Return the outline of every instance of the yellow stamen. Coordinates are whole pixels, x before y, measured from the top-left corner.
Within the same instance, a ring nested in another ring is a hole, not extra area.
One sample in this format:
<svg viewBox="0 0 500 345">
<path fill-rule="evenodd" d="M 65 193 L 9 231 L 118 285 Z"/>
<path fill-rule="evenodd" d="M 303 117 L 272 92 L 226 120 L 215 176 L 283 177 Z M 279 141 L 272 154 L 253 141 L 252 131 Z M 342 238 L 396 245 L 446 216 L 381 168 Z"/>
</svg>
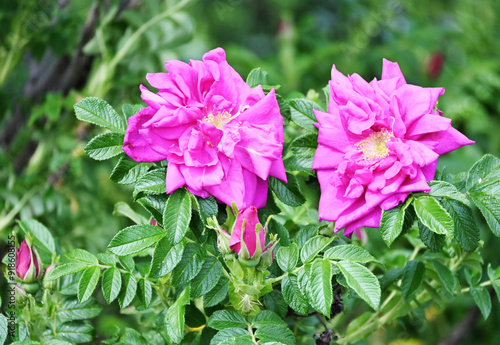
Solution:
<svg viewBox="0 0 500 345">
<path fill-rule="evenodd" d="M 376 132 L 372 133 L 369 137 L 363 140 L 356 144 L 358 151 L 362 153 L 364 160 L 383 159 L 389 155 L 389 150 L 386 145 L 390 138 L 394 136 L 393 133 L 384 128 L 380 132 Z"/>
<path fill-rule="evenodd" d="M 220 129 L 224 127 L 227 123 L 231 121 L 232 117 L 232 115 L 228 112 L 221 112 L 223 113 L 215 114 L 208 114 L 204 119 L 205 122 L 213 124 L 216 128 Z"/>
<path fill-rule="evenodd" d="M 249 105 L 243 105 L 245 106 L 240 106 L 240 107 L 237 113 L 233 115 L 232 116 L 230 112 L 226 111 L 220 113 L 214 114 L 210 113 L 202 120 L 206 122 L 213 124 L 216 128 L 221 129 L 228 123 L 250 107 Z"/>
</svg>

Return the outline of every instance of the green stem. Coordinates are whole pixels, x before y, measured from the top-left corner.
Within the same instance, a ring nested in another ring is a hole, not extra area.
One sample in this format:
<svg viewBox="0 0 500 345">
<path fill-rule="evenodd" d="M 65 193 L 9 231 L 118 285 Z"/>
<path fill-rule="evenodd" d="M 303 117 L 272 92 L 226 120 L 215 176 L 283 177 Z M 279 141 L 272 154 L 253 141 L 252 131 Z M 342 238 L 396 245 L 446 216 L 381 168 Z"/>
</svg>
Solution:
<svg viewBox="0 0 500 345">
<path fill-rule="evenodd" d="M 157 15 L 152 18 L 147 22 L 140 26 L 130 37 L 122 47 L 116 54 L 110 63 L 110 68 L 114 69 L 121 60 L 125 57 L 128 52 L 145 31 L 160 21 L 171 16 L 190 2 L 190 0 L 182 0 L 167 10 Z"/>
<path fill-rule="evenodd" d="M 492 285 L 492 281 L 490 280 L 483 282 L 480 284 L 478 285 L 481 287 L 489 286 Z M 466 293 L 470 291 L 471 287 L 466 287 L 461 290 L 461 293 Z"/>
<path fill-rule="evenodd" d="M 21 35 L 22 25 L 17 25 L 16 30 L 13 34 L 12 43 L 8 51 L 7 56 L 0 71 L 0 86 L 3 84 L 8 74 L 13 67 L 14 63 L 16 59 L 16 55 L 20 51 L 22 51 L 22 47 L 26 44 L 20 41 L 20 37 Z"/>
<path fill-rule="evenodd" d="M 402 298 L 388 311 L 384 314 L 381 312 L 397 295 L 397 290 L 393 290 L 380 306 L 379 311 L 373 314 L 368 321 L 347 336 L 338 340 L 337 344 L 346 344 L 364 337 L 375 330 L 380 328 L 392 320 L 394 316 L 402 312 L 409 307 L 404 298 Z M 417 304 L 423 304 L 428 296 L 427 291 L 423 290 L 416 297 Z M 451 267 L 453 272 L 459 267 L 465 256 L 462 253 L 458 259 Z M 410 261 L 416 258 L 419 251 L 422 247 L 416 246 L 409 259 Z M 480 286 L 485 286 L 491 284 L 491 282 L 485 282 Z M 470 288 L 462 289 L 462 292 L 467 292 Z M 433 280 L 430 284 L 431 286 L 437 283 Z"/>
<path fill-rule="evenodd" d="M 250 334 L 252 338 L 252 340 L 256 345 L 257 343 L 257 339 L 256 341 L 255 334 L 254 335 L 253 330 L 251 324 L 247 324 L 247 329 Z"/>
<path fill-rule="evenodd" d="M 14 218 L 28 201 L 36 192 L 35 190 L 29 190 L 24 196 L 13 208 L 6 216 L 1 218 L 0 221 L 0 233 L 11 223 Z"/>
</svg>

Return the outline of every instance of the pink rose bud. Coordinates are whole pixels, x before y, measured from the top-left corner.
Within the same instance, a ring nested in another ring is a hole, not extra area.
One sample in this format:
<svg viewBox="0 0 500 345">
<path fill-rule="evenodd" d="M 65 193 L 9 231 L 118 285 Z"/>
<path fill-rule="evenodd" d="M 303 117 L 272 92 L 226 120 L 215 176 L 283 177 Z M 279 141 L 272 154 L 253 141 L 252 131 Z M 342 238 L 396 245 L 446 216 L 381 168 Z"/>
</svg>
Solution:
<svg viewBox="0 0 500 345">
<path fill-rule="evenodd" d="M 238 214 L 231 234 L 230 245 L 231 250 L 238 254 L 239 258 L 245 260 L 250 260 L 257 259 L 255 265 L 257 264 L 265 246 L 265 238 L 266 230 L 259 221 L 256 207 L 251 206 Z"/>
<path fill-rule="evenodd" d="M 41 260 L 34 246 L 30 246 L 26 240 L 24 240 L 16 251 L 16 273 L 19 279 L 23 282 L 29 283 L 33 282 L 38 279 L 41 275 L 42 269 L 41 264 Z"/>
</svg>

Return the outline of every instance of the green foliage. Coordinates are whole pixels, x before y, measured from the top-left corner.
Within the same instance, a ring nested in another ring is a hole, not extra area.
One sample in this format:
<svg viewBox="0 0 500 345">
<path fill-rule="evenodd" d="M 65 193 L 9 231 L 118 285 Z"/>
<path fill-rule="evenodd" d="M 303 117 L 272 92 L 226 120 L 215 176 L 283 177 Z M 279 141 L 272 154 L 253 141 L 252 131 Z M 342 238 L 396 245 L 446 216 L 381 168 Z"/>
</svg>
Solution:
<svg viewBox="0 0 500 345">
<path fill-rule="evenodd" d="M 302 205 L 305 201 L 305 199 L 301 192 L 300 187 L 295 176 L 287 172 L 287 183 L 279 179 L 272 177 L 269 178 L 269 185 L 270 189 L 274 192 L 278 199 L 287 205 L 292 206 L 298 206 Z"/>
<path fill-rule="evenodd" d="M 75 104 L 75 115 L 79 120 L 88 122 L 106 128 L 113 132 L 124 134 L 126 129 L 126 123 L 123 117 L 120 116 L 108 103 L 101 99 L 94 97 L 89 97 Z"/>
<path fill-rule="evenodd" d="M 464 171 L 485 152 L 500 153 L 498 105 L 499 88 L 497 2 L 488 0 L 478 5 L 469 0 L 443 4 L 426 0 L 417 4 L 335 2 L 275 2 L 269 6 L 233 1 L 199 2 L 182 10 L 189 1 L 160 2 L 147 0 L 137 7 L 128 7 L 115 0 L 103 4 L 93 1 L 58 3 L 29 0 L 0 5 L 4 30 L 0 34 L 0 99 L 3 105 L 1 143 L 0 229 L 5 243 L 11 230 L 24 236 L 33 236 L 44 266 L 53 265 L 26 300 L 16 306 L 18 326 L 14 338 L 8 338 L 6 316 L 0 315 L 0 343 L 57 345 L 100 341 L 104 344 L 278 344 L 313 343 L 312 336 L 325 330 L 317 314 L 333 317 L 339 285 L 343 285 L 344 312 L 325 323 L 339 335 L 338 344 L 357 343 L 380 327 L 377 340 L 367 339 L 365 343 L 403 341 L 399 334 L 410 334 L 415 342 L 440 343 L 451 333 L 473 301 L 487 321 L 473 326 L 473 333 L 464 343 L 498 344 L 499 339 L 494 330 L 498 306 L 489 295 L 500 295 L 500 268 L 496 266 L 496 236 L 500 236 L 500 160 L 489 153 L 475 163 L 469 171 L 455 176 L 443 170 L 436 177 L 428 194 L 415 193 L 394 209 L 383 211 L 381 229 L 366 229 L 363 242 L 333 234 L 333 225 L 317 222 L 318 183 L 312 165 L 317 143 L 315 110 L 326 110 L 330 89 L 324 87 L 325 97 L 307 89 L 320 89 L 326 82 L 333 62 L 342 70 L 368 76 L 380 75 L 380 58 L 397 59 L 411 84 L 447 87 L 439 106 L 460 130 L 478 142 L 474 146 L 439 158 L 453 172 Z M 265 93 L 281 84 L 285 93 L 276 96 L 286 125 L 284 155 L 288 184 L 271 177 L 267 206 L 258 212 L 263 224 L 273 214 L 268 230 L 279 239 L 272 266 L 255 271 L 254 283 L 263 278 L 263 286 L 239 285 L 255 301 L 258 310 L 247 316 L 226 307 L 236 284 L 228 259 L 218 252 L 216 234 L 206 227 L 208 218 L 215 216 L 227 231 L 226 214 L 214 198 L 194 197 L 183 188 L 166 195 L 166 162 L 137 163 L 121 151 L 128 119 L 146 106 L 125 104 L 118 113 L 120 103 L 139 100 L 138 83 L 144 83 L 145 72 L 159 71 L 166 59 L 200 57 L 208 46 L 225 46 L 232 65 L 240 72 L 250 72 L 246 80 L 251 87 L 261 85 Z M 447 56 L 439 77 L 429 76 L 426 67 L 434 50 Z M 159 226 L 148 225 L 151 215 Z"/>
</svg>

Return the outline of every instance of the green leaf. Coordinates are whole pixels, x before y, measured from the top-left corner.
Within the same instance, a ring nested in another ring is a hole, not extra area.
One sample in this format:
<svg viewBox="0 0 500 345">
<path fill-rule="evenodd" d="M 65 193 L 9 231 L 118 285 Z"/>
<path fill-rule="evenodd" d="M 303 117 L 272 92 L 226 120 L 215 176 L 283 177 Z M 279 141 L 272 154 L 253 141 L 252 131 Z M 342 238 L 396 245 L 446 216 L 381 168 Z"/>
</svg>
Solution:
<svg viewBox="0 0 500 345">
<path fill-rule="evenodd" d="M 70 321 L 90 319 L 99 316 L 103 308 L 101 306 L 95 299 L 90 299 L 83 303 L 79 303 L 77 299 L 65 299 L 62 304 L 58 309 L 57 316 L 59 323 L 65 323 Z"/>
<path fill-rule="evenodd" d="M 120 184 L 130 184 L 134 183 L 148 171 L 151 164 L 149 163 L 136 162 L 126 155 L 120 157 L 118 162 L 114 168 L 109 179 Z"/>
<path fill-rule="evenodd" d="M 303 247 L 306 242 L 311 238 L 319 234 L 319 227 L 314 225 L 309 225 L 301 228 L 295 237 L 295 242 L 299 247 L 299 248 Z"/>
<path fill-rule="evenodd" d="M 166 237 L 159 241 L 155 249 L 152 260 L 149 274 L 153 277 L 158 278 L 163 277 L 170 273 L 178 264 L 181 261 L 186 244 L 185 240 L 181 242 L 173 246 L 172 246 L 169 240 Z"/>
<path fill-rule="evenodd" d="M 432 231 L 438 234 L 445 234 L 454 232 L 454 225 L 453 220 L 446 210 L 432 197 L 424 196 L 414 200 L 413 205 L 416 213 L 421 222 L 426 226 Z"/>
<path fill-rule="evenodd" d="M 97 253 L 96 256 L 99 262 L 105 265 L 114 266 L 118 261 L 117 257 L 113 254 L 108 252 L 103 252 L 105 253 Z"/>
<path fill-rule="evenodd" d="M 7 338 L 8 332 L 8 323 L 7 319 L 4 315 L 0 313 L 0 344 L 3 345 L 5 342 Z"/>
<path fill-rule="evenodd" d="M 287 173 L 287 178 L 288 184 L 281 180 L 273 177 L 269 177 L 269 186 L 278 198 L 281 201 L 287 205 L 292 206 L 298 206 L 302 205 L 306 201 L 300 190 L 297 180 L 293 174 Z"/>
<path fill-rule="evenodd" d="M 456 280 L 454 275 L 448 267 L 439 261 L 435 260 L 432 260 L 431 262 L 435 269 L 440 279 L 443 284 L 443 286 L 449 293 L 453 294 L 456 286 Z"/>
<path fill-rule="evenodd" d="M 312 176 L 315 176 L 315 174 L 312 170 L 312 166 L 316 149 L 318 145 L 318 137 L 317 133 L 308 133 L 298 137 L 291 142 L 289 146 L 289 152 L 291 152 L 284 160 L 284 164 L 288 171 L 292 170 L 304 172 Z"/>
<path fill-rule="evenodd" d="M 123 278 L 122 287 L 118 297 L 119 304 L 121 309 L 125 308 L 131 303 L 135 296 L 137 291 L 137 281 L 136 277 L 132 274 L 128 273 L 124 273 L 122 277 Z"/>
<path fill-rule="evenodd" d="M 81 249 L 75 249 L 69 253 L 64 256 L 70 260 L 80 262 L 85 264 L 88 266 L 98 265 L 98 260 L 96 256 L 85 250 Z"/>
<path fill-rule="evenodd" d="M 114 216 L 120 215 L 128 218 L 137 224 L 141 224 L 146 222 L 146 219 L 141 215 L 131 208 L 129 204 L 125 202 L 120 201 L 120 202 L 115 203 L 113 213 Z"/>
<path fill-rule="evenodd" d="M 292 140 L 290 143 L 289 149 L 295 153 L 298 153 L 303 152 L 304 148 L 310 148 L 314 149 L 317 148 L 318 144 L 318 133 L 308 133 L 301 135 Z"/>
<path fill-rule="evenodd" d="M 483 179 L 491 173 L 499 170 L 500 164 L 500 159 L 490 154 L 486 154 L 469 169 L 467 176 L 465 189 L 468 191 L 478 183 L 481 183 Z"/>
<path fill-rule="evenodd" d="M 178 265 L 173 270 L 172 284 L 176 286 L 183 285 L 187 284 L 189 282 L 199 273 L 203 266 L 206 256 L 204 249 L 196 243 L 187 243 L 184 250 L 182 258 Z"/>
<path fill-rule="evenodd" d="M 123 117 L 122 117 L 105 101 L 95 97 L 87 97 L 74 105 L 75 113 L 76 116 L 79 120 L 88 122 L 108 129 L 114 132 L 125 133 L 126 127 L 127 125 Z"/>
<path fill-rule="evenodd" d="M 210 340 L 210 345 L 247 345 L 256 344 L 252 340 L 251 336 L 246 329 L 238 328 L 226 328 L 220 331 Z"/>
<path fill-rule="evenodd" d="M 124 333 L 120 338 L 120 342 L 117 344 L 130 345 L 140 345 L 147 344 L 147 341 L 139 332 L 135 330 L 130 328 L 126 328 Z"/>
<path fill-rule="evenodd" d="M 120 133 L 109 132 L 107 133 L 101 134 L 95 137 L 85 146 L 84 151 L 92 158 L 100 161 L 109 159 L 118 155 L 124 152 L 122 148 L 124 140 L 124 134 Z"/>
<path fill-rule="evenodd" d="M 276 98 L 277 99 L 280 110 L 280 112 L 282 116 L 284 121 L 284 125 L 287 125 L 288 123 L 291 119 L 290 107 L 288 101 L 283 97 L 279 94 L 275 94 Z"/>
<path fill-rule="evenodd" d="M 81 271 L 89 267 L 85 264 L 78 262 L 71 262 L 73 263 L 69 263 L 61 265 L 56 267 L 45 276 L 44 281 L 52 281 L 57 279 L 63 276 Z"/>
<path fill-rule="evenodd" d="M 78 285 L 78 302 L 82 303 L 89 299 L 97 286 L 101 272 L 100 266 L 92 266 L 87 268 L 86 268 L 80 278 Z"/>
<path fill-rule="evenodd" d="M 314 125 L 317 121 L 313 109 L 321 109 L 321 107 L 316 103 L 310 100 L 301 98 L 299 99 L 293 99 L 289 101 L 292 121 L 301 127 L 307 130 L 312 131 L 318 131 Z"/>
<path fill-rule="evenodd" d="M 379 281 L 371 271 L 359 263 L 347 261 L 339 261 L 336 265 L 344 276 L 349 287 L 351 288 L 365 301 L 375 310 L 378 310 L 380 302 L 381 292 Z"/>
<path fill-rule="evenodd" d="M 180 343 L 184 336 L 185 312 L 185 307 L 189 302 L 190 298 L 190 294 L 189 287 L 186 287 L 178 297 L 174 303 L 169 307 L 165 315 L 164 321 L 167 340 L 170 343 Z"/>
<path fill-rule="evenodd" d="M 163 168 L 150 171 L 143 175 L 137 182 L 135 188 L 133 192 L 133 197 L 136 198 L 140 192 L 148 195 L 153 194 L 153 195 L 164 194 L 166 193 L 166 169 Z"/>
<path fill-rule="evenodd" d="M 212 256 L 208 256 L 206 259 L 200 272 L 191 282 L 191 292 L 192 298 L 196 298 L 200 297 L 204 295 L 216 286 L 216 285 L 223 273 L 222 270 L 222 265 L 216 258 Z"/>
<path fill-rule="evenodd" d="M 288 311 L 288 306 L 284 300 L 281 292 L 276 290 L 274 290 L 264 296 L 264 304 L 267 309 L 276 313 L 282 317 L 283 318 L 285 317 Z"/>
<path fill-rule="evenodd" d="M 332 280 L 332 265 L 329 259 L 320 259 L 318 258 L 312 263 L 310 271 L 308 272 L 310 295 L 309 293 L 310 302 L 314 309 L 326 316 L 329 317 L 331 312 L 331 306 L 333 301 Z"/>
<path fill-rule="evenodd" d="M 316 236 L 311 238 L 305 243 L 301 249 L 300 254 L 301 259 L 304 264 L 311 261 L 332 242 L 333 242 L 334 238 L 332 237 L 328 238 L 323 236 Z"/>
<path fill-rule="evenodd" d="M 225 276 L 221 276 L 221 277 L 215 287 L 208 292 L 203 297 L 203 303 L 206 308 L 212 307 L 223 301 L 228 294 L 229 280 Z"/>
<path fill-rule="evenodd" d="M 296 339 L 293 333 L 287 326 L 269 325 L 265 325 L 258 328 L 255 333 L 255 337 L 259 339 L 259 344 L 271 344 L 296 345 Z"/>
<path fill-rule="evenodd" d="M 241 315 L 235 311 L 229 310 L 218 310 L 213 313 L 210 317 L 208 321 L 208 326 L 217 330 L 221 330 L 227 328 L 246 328 L 247 324 L 245 318 Z"/>
<path fill-rule="evenodd" d="M 290 239 L 290 235 L 286 227 L 274 218 L 271 218 L 268 225 L 268 233 L 277 235 L 279 240 L 279 244 L 282 246 L 290 246 L 292 243 Z"/>
<path fill-rule="evenodd" d="M 35 244 L 38 248 L 47 252 L 51 254 L 55 251 L 55 247 L 54 240 L 49 230 L 41 223 L 33 219 L 24 221 L 20 221 L 19 224 L 21 230 L 26 236 L 29 232 L 35 236 Z"/>
<path fill-rule="evenodd" d="M 489 263 L 487 268 L 487 272 L 489 279 L 493 281 L 496 280 L 500 279 L 500 266 L 499 266 L 495 269 L 493 269 L 491 263 Z"/>
<path fill-rule="evenodd" d="M 298 313 L 302 315 L 308 315 L 309 305 L 308 300 L 305 296 L 300 289 L 298 284 L 297 277 L 293 275 L 288 275 L 283 278 L 281 284 L 282 291 L 283 297 L 286 303 L 294 310 Z"/>
<path fill-rule="evenodd" d="M 137 202 L 145 208 L 153 217 L 158 223 L 158 224 L 162 225 L 163 219 L 163 214 L 168 199 L 168 195 L 148 195 L 137 200 Z"/>
<path fill-rule="evenodd" d="M 218 209 L 218 207 L 217 202 L 215 198 L 211 196 L 212 197 L 204 198 L 196 197 L 199 207 L 200 218 L 201 218 L 204 225 L 206 225 L 206 222 L 207 218 L 217 215 Z"/>
<path fill-rule="evenodd" d="M 406 299 L 410 299 L 422 283 L 424 277 L 425 269 L 425 265 L 421 261 L 417 260 L 410 260 L 406 265 L 404 269 L 401 288 L 404 296 Z"/>
<path fill-rule="evenodd" d="M 93 337 L 91 333 L 94 329 L 91 324 L 87 323 L 66 323 L 57 326 L 56 332 L 58 336 L 58 339 L 67 341 L 73 343 L 87 343 L 92 341 Z"/>
<path fill-rule="evenodd" d="M 324 256 L 326 258 L 334 260 L 344 260 L 363 263 L 370 262 L 378 262 L 369 252 L 362 248 L 355 245 L 337 245 L 325 251 Z"/>
<path fill-rule="evenodd" d="M 122 107 L 122 112 L 124 115 L 126 120 L 132 116 L 135 115 L 141 110 L 145 108 L 145 105 L 141 104 L 124 104 Z"/>
<path fill-rule="evenodd" d="M 316 175 L 312 170 L 312 164 L 313 164 L 315 149 L 305 149 L 303 152 L 290 155 L 286 157 L 283 161 L 286 171 L 298 171 L 306 173 L 312 176 Z"/>
<path fill-rule="evenodd" d="M 484 192 L 478 192 L 474 193 L 470 192 L 469 196 L 477 207 L 478 207 L 485 219 L 488 225 L 495 236 L 500 237 L 500 196 L 496 195 L 488 194 Z"/>
<path fill-rule="evenodd" d="M 268 325 L 288 326 L 287 324 L 280 316 L 273 312 L 268 310 L 262 310 L 256 315 L 254 321 L 253 319 L 252 326 L 255 328 L 257 328 Z"/>
<path fill-rule="evenodd" d="M 484 192 L 490 194 L 494 194 L 498 195 L 500 192 L 500 168 L 497 170 L 495 170 L 479 181 L 471 188 L 470 188 L 468 192 L 471 193 Z"/>
<path fill-rule="evenodd" d="M 191 198 L 189 193 L 183 188 L 181 188 L 173 192 L 170 196 L 167 202 L 163 216 L 163 223 L 169 239 L 172 244 L 177 244 L 183 239 L 188 229 L 191 218 Z"/>
<path fill-rule="evenodd" d="M 430 251 L 435 252 L 440 252 L 443 248 L 445 244 L 446 240 L 446 236 L 444 235 L 437 234 L 431 230 L 419 221 L 418 223 L 419 233 L 420 237 L 424 244 L 428 247 Z"/>
<path fill-rule="evenodd" d="M 120 272 L 116 267 L 111 267 L 106 270 L 103 274 L 102 283 L 102 291 L 105 298 L 108 303 L 109 304 L 117 298 L 121 288 L 122 280 Z"/>
<path fill-rule="evenodd" d="M 452 218 L 454 223 L 454 237 L 462 248 L 467 251 L 472 252 L 476 249 L 479 244 L 480 237 L 480 233 L 473 216 L 472 210 L 469 207 L 462 203 L 454 200 L 442 200 L 441 204 L 445 208 Z"/>
<path fill-rule="evenodd" d="M 191 303 L 186 306 L 186 319 L 185 321 L 188 327 L 193 328 L 203 327 L 206 326 L 207 322 L 207 318 L 206 317 L 195 304 L 196 303 Z M 193 300 L 193 298 L 190 299 Z"/>
<path fill-rule="evenodd" d="M 470 292 L 474 300 L 474 301 L 479 308 L 485 320 L 486 319 L 487 319 L 491 311 L 492 306 L 491 299 L 490 295 L 488 291 L 485 287 L 477 286 L 475 287 L 471 287 Z"/>
<path fill-rule="evenodd" d="M 43 345 L 72 345 L 72 343 L 66 341 L 54 339 L 46 341 L 45 341 Z"/>
<path fill-rule="evenodd" d="M 294 243 L 287 247 L 281 246 L 276 253 L 276 260 L 280 268 L 284 271 L 290 271 L 294 269 L 299 259 L 299 247 Z"/>
<path fill-rule="evenodd" d="M 492 280 L 492 282 L 491 282 L 497 296 L 498 301 L 500 302 L 500 280 L 496 279 L 498 280 Z"/>
<path fill-rule="evenodd" d="M 443 198 L 456 200 L 469 206 L 471 206 L 470 202 L 465 195 L 458 190 L 456 186 L 448 182 L 442 181 L 430 181 L 429 184 L 431 186 L 431 190 L 429 194 L 435 197 L 443 197 Z"/>
<path fill-rule="evenodd" d="M 136 225 L 125 228 L 113 237 L 113 238 L 107 248 L 116 255 L 123 256 L 135 253 L 149 247 L 163 238 L 166 234 L 165 230 L 157 226 L 151 225 Z"/>
<path fill-rule="evenodd" d="M 145 308 L 148 308 L 151 302 L 152 296 L 152 286 L 150 281 L 146 279 L 139 279 L 137 286 L 137 294 L 142 304 Z"/>
<path fill-rule="evenodd" d="M 382 237 L 388 248 L 394 241 L 402 232 L 405 219 L 405 212 L 408 206 L 412 202 L 412 197 L 409 197 L 404 204 L 400 204 L 393 208 L 389 210 L 383 210 L 382 215 L 380 229 Z"/>
<path fill-rule="evenodd" d="M 132 256 L 126 255 L 128 256 L 119 256 L 118 259 L 119 262 L 122 267 L 127 270 L 131 272 L 134 270 L 135 266 L 135 262 Z"/>
<path fill-rule="evenodd" d="M 255 68 L 251 70 L 247 77 L 246 82 L 251 88 L 255 87 L 259 85 L 268 85 L 269 83 L 268 78 L 268 74 L 265 70 L 264 72 L 259 66 L 259 68 Z"/>
</svg>

